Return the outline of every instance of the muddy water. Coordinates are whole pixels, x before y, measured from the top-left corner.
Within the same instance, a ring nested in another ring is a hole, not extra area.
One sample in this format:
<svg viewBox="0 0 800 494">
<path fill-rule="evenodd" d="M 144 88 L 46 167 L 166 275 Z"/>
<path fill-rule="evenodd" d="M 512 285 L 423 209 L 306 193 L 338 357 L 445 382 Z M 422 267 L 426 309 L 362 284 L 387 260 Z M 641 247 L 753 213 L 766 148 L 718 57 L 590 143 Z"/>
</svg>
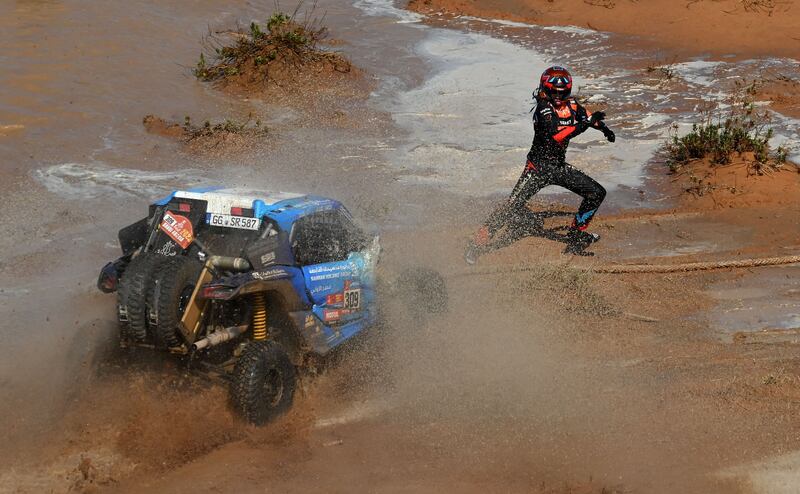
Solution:
<svg viewBox="0 0 800 494">
<path fill-rule="evenodd" d="M 68 355 L 77 334 L 113 333 L 112 298 L 98 294 L 93 286 L 97 268 L 116 255 L 115 230 L 142 215 L 146 200 L 175 187 L 212 183 L 323 193 L 341 197 L 369 220 L 389 229 L 416 224 L 462 224 L 477 220 L 488 198 L 502 194 L 514 182 L 530 140 L 529 103 L 534 76 L 550 63 L 563 62 L 574 68 L 587 101 L 609 108 L 610 124 L 622 130 L 614 147 L 589 134 L 576 143 L 571 159 L 613 190 L 630 190 L 642 186 L 644 166 L 674 122 L 692 123 L 700 105 L 725 102 L 733 78 L 785 63 L 767 60 L 728 64 L 697 61 L 677 66 L 674 81 L 643 81 L 638 72 L 651 55 L 636 51 L 635 44 L 576 29 L 550 29 L 466 19 L 457 19 L 456 30 L 440 28 L 385 1 L 326 1 L 319 4 L 335 37 L 343 40 L 342 50 L 377 80 L 369 105 L 377 124 L 370 130 L 329 129 L 295 125 L 292 111 L 262 100 L 232 98 L 194 80 L 188 70 L 200 52 L 200 41 L 209 28 L 228 28 L 237 21 L 264 20 L 271 5 L 254 2 L 126 2 L 109 7 L 90 2 L 20 1 L 0 5 L 0 38 L 3 66 L 0 83 L 0 177 L 4 206 L 0 215 L 0 316 L 3 321 L 0 343 L 8 356 L 0 361 L 0 384 L 4 398 L 0 411 L 7 420 L 2 439 L 18 441 L 58 419 L 64 409 L 62 391 L 74 375 Z M 197 121 L 244 115 L 255 111 L 278 130 L 276 147 L 233 159 L 201 158 L 181 153 L 175 144 L 145 133 L 140 120 L 148 112 L 180 121 L 187 113 Z M 797 140 L 796 122 L 783 118 L 778 125 L 778 139 Z M 368 215 L 376 204 L 387 209 L 386 213 Z M 423 396 L 432 401 L 441 389 L 435 387 Z M 489 376 L 482 386 L 490 391 L 494 380 Z"/>
<path fill-rule="evenodd" d="M 7 418 L 0 432 L 5 454 L 15 456 L 17 446 L 46 436 L 51 427 L 58 428 L 69 393 L 86 362 L 84 350 L 114 337 L 113 298 L 97 293 L 94 284 L 99 266 L 119 255 L 115 231 L 143 215 L 148 201 L 174 188 L 211 183 L 277 190 L 294 190 L 339 196 L 370 223 L 410 224 L 426 214 L 423 188 L 401 194 L 393 178 L 396 172 L 386 160 L 404 137 L 379 110 L 364 110 L 374 123 L 369 129 L 327 128 L 300 123 L 298 113 L 269 101 L 231 97 L 193 79 L 188 70 L 199 54 L 201 38 L 210 30 L 267 18 L 272 10 L 271 3 L 147 2 L 102 9 L 85 2 L 20 2 L 2 7 L 0 38 L 5 69 L 0 94 L 0 176 L 4 207 L 0 213 L 0 315 L 3 321 L 0 342 L 7 354 L 0 362 L 1 413 Z M 410 50 L 423 35 L 382 17 L 364 17 L 348 2 L 321 2 L 317 8 L 354 62 L 376 78 L 375 108 L 391 92 L 412 87 L 422 81 L 428 67 Z M 148 113 L 179 121 L 189 114 L 196 121 L 246 117 L 252 111 L 269 125 L 274 140 L 268 148 L 229 158 L 210 158 L 184 154 L 175 143 L 145 133 L 140 120 Z M 433 204 L 440 212 L 448 206 Z"/>
<path fill-rule="evenodd" d="M 715 283 L 710 287 L 709 292 L 718 302 L 718 307 L 711 316 L 711 327 L 729 334 L 738 331 L 748 331 L 764 329 L 773 330 L 800 328 L 800 269 L 795 265 L 786 267 L 765 269 L 744 278 L 726 280 Z"/>
<path fill-rule="evenodd" d="M 421 86 L 399 93 L 389 106 L 396 122 L 412 135 L 393 162 L 418 170 L 408 181 L 439 184 L 462 193 L 481 195 L 506 191 L 518 177 L 520 158 L 528 148 L 531 131 L 530 117 L 531 95 L 538 73 L 551 64 L 565 64 L 576 74 L 577 94 L 590 105 L 607 109 L 611 126 L 618 131 L 619 141 L 611 146 L 597 133 L 588 133 L 574 141 L 571 161 L 598 178 L 610 190 L 642 187 L 647 174 L 645 166 L 676 125 L 681 132 L 703 117 L 720 118 L 729 107 L 736 83 L 762 76 L 784 75 L 795 79 L 800 73 L 797 60 L 773 59 L 725 63 L 699 60 L 672 64 L 650 51 L 638 47 L 635 40 L 572 27 L 542 27 L 502 21 L 488 21 L 465 17 L 441 19 L 427 18 L 423 21 L 430 26 L 446 25 L 449 29 L 427 29 L 425 39 L 414 48 L 421 58 L 434 62 L 433 74 Z M 798 143 L 798 121 L 774 113 L 775 145 Z M 375 1 L 367 12 L 381 12 L 407 23 L 423 20 L 418 16 L 400 11 L 385 2 Z M 669 66 L 669 78 L 646 73 L 646 66 Z"/>
</svg>

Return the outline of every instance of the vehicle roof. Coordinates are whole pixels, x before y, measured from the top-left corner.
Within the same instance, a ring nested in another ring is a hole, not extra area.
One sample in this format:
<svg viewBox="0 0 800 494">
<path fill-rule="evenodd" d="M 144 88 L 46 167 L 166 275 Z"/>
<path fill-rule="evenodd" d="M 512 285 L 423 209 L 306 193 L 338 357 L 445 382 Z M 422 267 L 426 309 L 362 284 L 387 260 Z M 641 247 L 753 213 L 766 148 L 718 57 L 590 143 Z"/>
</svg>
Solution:
<svg viewBox="0 0 800 494">
<path fill-rule="evenodd" d="M 229 214 L 232 207 L 253 209 L 254 217 L 259 218 L 266 216 L 276 221 L 281 229 L 289 230 L 296 220 L 313 212 L 344 208 L 340 202 L 332 199 L 313 195 L 282 192 L 258 191 L 240 188 L 206 187 L 174 191 L 169 195 L 155 202 L 154 205 L 165 205 L 175 198 L 182 198 L 202 200 L 207 201 L 207 213 Z"/>
</svg>

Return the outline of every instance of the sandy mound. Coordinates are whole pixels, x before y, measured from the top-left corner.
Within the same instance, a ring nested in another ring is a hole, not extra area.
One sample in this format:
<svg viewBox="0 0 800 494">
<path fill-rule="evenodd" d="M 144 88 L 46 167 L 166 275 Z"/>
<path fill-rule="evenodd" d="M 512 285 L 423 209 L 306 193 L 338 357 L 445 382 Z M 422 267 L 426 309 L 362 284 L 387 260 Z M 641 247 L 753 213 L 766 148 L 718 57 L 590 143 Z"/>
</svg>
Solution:
<svg viewBox="0 0 800 494">
<path fill-rule="evenodd" d="M 800 200 L 800 168 L 793 164 L 788 163 L 778 168 L 767 167 L 763 168 L 754 167 L 753 160 L 743 155 L 727 165 L 713 165 L 708 159 L 697 161 L 683 167 L 676 175 L 674 182 L 681 192 L 680 200 L 683 205 L 689 208 L 702 210 L 720 208 L 773 207 L 798 204 Z"/>
<path fill-rule="evenodd" d="M 202 81 L 212 82 L 223 88 L 237 93 L 260 94 L 272 99 L 295 95 L 308 98 L 308 94 L 349 92 L 347 87 L 353 78 L 360 75 L 347 58 L 338 53 L 323 49 L 322 44 L 327 36 L 327 29 L 313 19 L 301 22 L 280 12 L 273 14 L 263 27 L 254 21 L 247 30 L 220 32 L 209 36 L 205 44 L 209 55 L 202 54 L 193 73 Z"/>
</svg>

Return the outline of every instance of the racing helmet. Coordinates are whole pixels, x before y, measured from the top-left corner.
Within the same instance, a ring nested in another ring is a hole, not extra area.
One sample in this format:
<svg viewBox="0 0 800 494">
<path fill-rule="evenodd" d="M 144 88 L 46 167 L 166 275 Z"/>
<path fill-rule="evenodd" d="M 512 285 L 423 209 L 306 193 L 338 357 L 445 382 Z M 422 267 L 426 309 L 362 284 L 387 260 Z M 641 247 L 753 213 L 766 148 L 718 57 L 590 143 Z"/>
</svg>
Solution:
<svg viewBox="0 0 800 494">
<path fill-rule="evenodd" d="M 552 66 L 544 71 L 540 78 L 540 83 L 537 92 L 538 96 L 557 103 L 566 100 L 570 96 L 572 88 L 572 77 L 568 71 L 564 68 L 559 66 Z"/>
</svg>

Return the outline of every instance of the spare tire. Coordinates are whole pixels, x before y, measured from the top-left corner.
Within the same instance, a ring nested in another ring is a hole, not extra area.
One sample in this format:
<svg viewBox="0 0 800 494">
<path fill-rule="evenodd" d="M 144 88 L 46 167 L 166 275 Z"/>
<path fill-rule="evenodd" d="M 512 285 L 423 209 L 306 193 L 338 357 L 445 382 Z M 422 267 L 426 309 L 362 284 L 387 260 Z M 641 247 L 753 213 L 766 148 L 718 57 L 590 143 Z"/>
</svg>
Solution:
<svg viewBox="0 0 800 494">
<path fill-rule="evenodd" d="M 291 408 L 296 382 L 296 371 L 286 351 L 274 341 L 257 341 L 249 343 L 245 348 L 236 363 L 233 371 L 230 395 L 233 408 L 249 422 L 255 425 L 263 425 Z"/>
<path fill-rule="evenodd" d="M 120 319 L 121 337 L 123 341 L 138 342 L 143 342 L 147 340 L 147 298 L 155 272 L 169 258 L 156 254 L 145 252 L 132 259 L 124 272 L 119 284 L 118 295 L 119 312 L 121 316 L 125 313 L 127 321 Z"/>
<path fill-rule="evenodd" d="M 178 327 L 181 319 L 197 283 L 203 266 L 200 262 L 191 258 L 181 256 L 172 258 L 169 262 L 163 265 L 154 278 L 154 283 L 148 299 L 151 332 L 158 347 L 167 348 L 179 346 L 182 340 Z"/>
</svg>

